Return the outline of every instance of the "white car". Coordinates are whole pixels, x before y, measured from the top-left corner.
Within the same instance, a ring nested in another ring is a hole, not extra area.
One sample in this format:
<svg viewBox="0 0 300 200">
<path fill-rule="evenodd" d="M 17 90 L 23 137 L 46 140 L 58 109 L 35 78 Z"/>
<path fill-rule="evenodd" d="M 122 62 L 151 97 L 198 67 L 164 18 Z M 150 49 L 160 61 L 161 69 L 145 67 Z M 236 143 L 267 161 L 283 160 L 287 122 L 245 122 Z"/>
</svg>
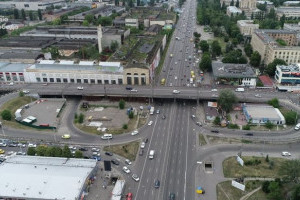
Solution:
<svg viewBox="0 0 300 200">
<path fill-rule="evenodd" d="M 71 150 L 75 150 L 78 149 L 74 146 L 69 146 L 69 149 Z"/>
<path fill-rule="evenodd" d="M 133 90 L 129 90 L 132 92 L 138 92 L 137 89 L 131 89 Z"/>
<path fill-rule="evenodd" d="M 137 182 L 140 180 L 138 176 L 139 175 L 134 174 L 133 173 L 132 178 Z"/>
<path fill-rule="evenodd" d="M 215 89 L 210 90 L 213 92 L 217 92 L 219 90 Z"/>
<path fill-rule="evenodd" d="M 0 143 L 0 147 L 6 147 L 8 145 L 6 143 L 2 142 Z"/>
<path fill-rule="evenodd" d="M 179 94 L 180 92 L 181 91 L 175 90 L 173 90 L 173 94 Z"/>
<path fill-rule="evenodd" d="M 14 85 L 14 83 L 12 82 L 10 82 L 9 85 Z"/>
<path fill-rule="evenodd" d="M 159 114 L 160 112 L 160 110 L 156 110 L 156 114 Z"/>
<path fill-rule="evenodd" d="M 177 76 L 175 76 L 175 80 L 177 80 Z"/>
<path fill-rule="evenodd" d="M 100 153 L 96 152 L 93 152 L 92 155 L 95 156 L 100 156 Z"/>
<path fill-rule="evenodd" d="M 95 152 L 99 152 L 101 150 L 97 148 L 92 148 L 92 151 Z"/>
<path fill-rule="evenodd" d="M 292 155 L 288 152 L 282 152 L 282 156 L 290 156 Z"/>
<path fill-rule="evenodd" d="M 138 134 L 138 130 L 136 130 L 132 132 L 131 135 L 133 136 Z"/>
<path fill-rule="evenodd" d="M 126 159 L 125 162 L 126 164 L 131 165 L 133 163 L 128 159 Z"/>
<path fill-rule="evenodd" d="M 30 92 L 28 90 L 24 90 L 22 91 L 24 94 L 28 94 Z"/>
<path fill-rule="evenodd" d="M 143 149 L 145 148 L 145 142 L 142 142 L 140 148 Z"/>
<path fill-rule="evenodd" d="M 175 66 L 177 63 L 178 62 L 175 62 Z"/>
<path fill-rule="evenodd" d="M 37 147 L 37 145 L 32 143 L 30 143 L 29 142 L 28 147 L 35 147 L 33 148 Z"/>
<path fill-rule="evenodd" d="M 260 98 L 261 98 L 261 95 L 260 94 L 256 94 L 255 97 Z"/>
<path fill-rule="evenodd" d="M 79 90 L 83 90 L 83 88 L 84 87 L 80 86 L 76 88 Z"/>
<path fill-rule="evenodd" d="M 20 143 L 16 146 L 21 147 L 26 147 L 26 144 Z"/>
<path fill-rule="evenodd" d="M 129 168 L 126 166 L 124 166 L 123 169 L 124 172 L 128 174 L 131 172 Z"/>
<path fill-rule="evenodd" d="M 150 121 L 148 124 L 148 126 L 151 126 L 153 123 L 153 121 Z"/>
<path fill-rule="evenodd" d="M 185 59 L 185 62 L 187 62 L 187 59 Z"/>
</svg>

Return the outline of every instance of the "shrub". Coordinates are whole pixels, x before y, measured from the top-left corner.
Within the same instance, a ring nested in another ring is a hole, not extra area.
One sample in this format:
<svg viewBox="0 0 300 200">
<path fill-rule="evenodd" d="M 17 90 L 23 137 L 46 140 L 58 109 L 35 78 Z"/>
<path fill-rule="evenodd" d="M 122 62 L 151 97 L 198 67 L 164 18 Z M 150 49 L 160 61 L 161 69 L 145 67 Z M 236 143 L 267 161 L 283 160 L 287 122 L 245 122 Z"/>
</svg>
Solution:
<svg viewBox="0 0 300 200">
<path fill-rule="evenodd" d="M 22 91 L 19 92 L 19 97 L 23 97 L 24 96 L 24 92 Z"/>
<path fill-rule="evenodd" d="M 267 162 L 269 162 L 269 158 L 268 153 L 265 160 Z"/>
<path fill-rule="evenodd" d="M 267 121 L 268 122 L 264 125 L 269 129 L 272 129 L 274 126 L 274 124 L 269 121 Z"/>
<path fill-rule="evenodd" d="M 261 161 L 257 159 L 253 159 L 255 160 L 248 160 L 243 163 L 247 166 L 256 166 L 262 163 L 261 162 Z"/>
<path fill-rule="evenodd" d="M 83 123 L 84 119 L 84 116 L 81 112 L 78 119 L 78 123 Z"/>
<path fill-rule="evenodd" d="M 134 116 L 134 115 L 133 111 L 130 111 L 129 113 L 129 117 L 131 120 Z"/>
<path fill-rule="evenodd" d="M 267 103 L 275 108 L 279 108 L 280 107 L 279 102 L 280 101 L 276 98 L 272 98 L 274 99 L 268 101 Z"/>
<path fill-rule="evenodd" d="M 123 124 L 123 129 L 128 129 L 128 125 L 127 124 Z"/>
<path fill-rule="evenodd" d="M 274 168 L 274 163 L 275 162 L 271 161 L 269 163 L 269 169 L 273 170 L 272 169 Z"/>
<path fill-rule="evenodd" d="M 10 111 L 8 110 L 3 110 L 1 114 L 2 119 L 5 120 L 10 121 L 12 119 L 12 115 Z"/>
<path fill-rule="evenodd" d="M 217 125 L 221 125 L 220 124 L 221 121 L 219 116 L 218 116 L 214 119 L 213 124 Z"/>
<path fill-rule="evenodd" d="M 250 125 L 246 124 L 248 125 L 243 126 L 243 130 L 250 130 Z"/>
<path fill-rule="evenodd" d="M 263 192 L 268 193 L 270 192 L 269 188 L 270 182 L 268 181 L 264 181 L 262 185 L 262 190 Z"/>
<path fill-rule="evenodd" d="M 228 128 L 231 129 L 238 129 L 240 127 L 236 124 L 228 124 Z"/>
<path fill-rule="evenodd" d="M 119 107 L 120 109 L 124 109 L 125 107 L 125 102 L 122 98 L 119 102 Z"/>
</svg>

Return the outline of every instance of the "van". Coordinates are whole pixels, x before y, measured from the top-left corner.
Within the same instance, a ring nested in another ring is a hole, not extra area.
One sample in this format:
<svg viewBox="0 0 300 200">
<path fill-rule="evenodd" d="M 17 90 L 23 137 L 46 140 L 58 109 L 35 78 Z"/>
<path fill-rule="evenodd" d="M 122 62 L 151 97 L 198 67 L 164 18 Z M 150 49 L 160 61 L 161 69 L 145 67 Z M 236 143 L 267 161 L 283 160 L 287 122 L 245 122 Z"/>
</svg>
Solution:
<svg viewBox="0 0 300 200">
<path fill-rule="evenodd" d="M 294 129 L 296 130 L 300 130 L 300 123 L 298 123 L 295 127 Z"/>
<path fill-rule="evenodd" d="M 244 92 L 246 90 L 243 88 L 236 88 L 236 90 L 234 91 L 239 92 Z"/>
<path fill-rule="evenodd" d="M 153 159 L 154 157 L 155 151 L 154 150 L 150 150 L 149 155 L 149 159 Z"/>
<path fill-rule="evenodd" d="M 104 140 L 112 139 L 112 134 L 104 134 L 104 135 L 100 137 Z"/>
</svg>

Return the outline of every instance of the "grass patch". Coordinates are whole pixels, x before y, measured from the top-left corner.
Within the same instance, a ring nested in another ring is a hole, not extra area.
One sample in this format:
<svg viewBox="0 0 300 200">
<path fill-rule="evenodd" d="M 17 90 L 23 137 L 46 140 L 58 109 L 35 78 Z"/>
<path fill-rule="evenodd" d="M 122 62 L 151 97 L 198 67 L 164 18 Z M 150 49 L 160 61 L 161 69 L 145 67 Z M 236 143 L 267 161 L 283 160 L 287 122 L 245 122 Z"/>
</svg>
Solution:
<svg viewBox="0 0 300 200">
<path fill-rule="evenodd" d="M 199 145 L 202 146 L 206 145 L 207 143 L 203 134 L 199 134 Z"/>
<path fill-rule="evenodd" d="M 118 145 L 105 146 L 103 150 L 105 151 L 109 151 L 113 153 L 117 154 L 132 161 L 134 161 L 136 157 L 137 151 L 138 153 L 140 143 L 137 141 L 135 141 L 130 143 Z"/>
<path fill-rule="evenodd" d="M 251 142 L 253 141 L 243 139 L 242 138 L 241 142 L 247 144 L 253 143 Z"/>
<path fill-rule="evenodd" d="M 226 43 L 224 42 L 224 38 L 219 37 L 215 37 L 212 41 L 212 39 L 207 40 L 207 41 L 209 44 L 210 46 L 214 40 L 217 40 L 219 43 L 221 47 L 223 53 L 224 51 L 225 53 L 226 47 Z"/>
<path fill-rule="evenodd" d="M 259 190 L 250 196 L 247 200 L 255 200 L 264 199 L 268 199 L 267 196 L 266 192 L 265 194 L 261 189 Z"/>
<path fill-rule="evenodd" d="M 215 136 L 211 136 L 207 135 L 207 139 L 208 139 L 210 144 L 222 144 L 226 143 L 229 144 L 236 143 L 240 143 L 242 142 L 241 139 L 233 138 L 228 138 Z"/>
<path fill-rule="evenodd" d="M 247 165 L 242 166 L 237 162 L 235 157 L 230 157 L 223 161 L 223 169 L 224 177 L 234 178 L 247 177 L 259 177 L 266 178 L 264 177 L 272 178 L 279 177 L 279 176 L 278 172 L 281 165 L 287 159 L 279 158 L 269 158 L 269 162 L 265 162 L 265 157 L 258 157 L 250 156 L 252 157 L 246 156 L 248 157 L 242 157 L 245 163 L 253 160 L 257 160 L 261 162 L 260 164 L 245 166 Z M 270 163 L 274 162 L 274 166 L 270 168 Z"/>
<path fill-rule="evenodd" d="M 11 112 L 12 116 L 12 120 L 10 121 L 2 120 L 4 125 L 7 126 L 18 129 L 34 130 L 38 130 L 45 131 L 44 129 L 37 129 L 22 125 L 14 120 L 14 114 L 16 111 L 16 110 L 25 105 L 30 103 L 31 101 L 35 101 L 35 99 L 31 97 L 25 96 L 21 97 L 18 97 L 7 102 L 2 105 L 0 109 L 0 113 L 4 110 L 8 110 Z"/>
</svg>

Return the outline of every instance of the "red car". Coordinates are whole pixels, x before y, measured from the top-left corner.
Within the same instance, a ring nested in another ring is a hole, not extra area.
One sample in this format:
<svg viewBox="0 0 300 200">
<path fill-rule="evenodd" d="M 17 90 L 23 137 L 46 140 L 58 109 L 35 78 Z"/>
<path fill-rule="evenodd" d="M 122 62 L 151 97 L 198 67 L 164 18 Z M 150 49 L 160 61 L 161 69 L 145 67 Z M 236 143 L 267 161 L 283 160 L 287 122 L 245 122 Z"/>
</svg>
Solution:
<svg viewBox="0 0 300 200">
<path fill-rule="evenodd" d="M 133 198 L 133 194 L 131 193 L 129 193 L 125 196 L 127 196 L 126 200 L 132 200 Z"/>
</svg>

